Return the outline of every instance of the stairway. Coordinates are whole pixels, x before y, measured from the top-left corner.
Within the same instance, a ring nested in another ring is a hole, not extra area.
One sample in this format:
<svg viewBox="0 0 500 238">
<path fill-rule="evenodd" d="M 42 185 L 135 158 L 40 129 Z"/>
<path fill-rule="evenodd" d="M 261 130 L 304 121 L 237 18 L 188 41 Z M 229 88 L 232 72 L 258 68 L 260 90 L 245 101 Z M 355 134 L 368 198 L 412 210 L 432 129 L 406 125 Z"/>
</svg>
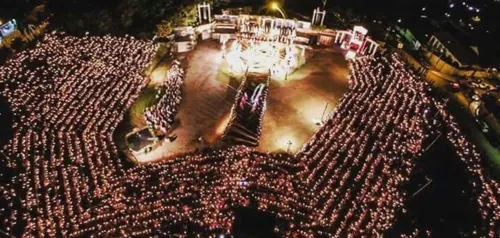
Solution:
<svg viewBox="0 0 500 238">
<path fill-rule="evenodd" d="M 243 83 L 243 92 L 247 93 L 248 97 L 251 97 L 259 84 L 264 83 L 265 86 L 260 97 L 259 96 L 256 108 L 252 113 L 252 105 L 250 98 L 243 108 L 239 107 L 243 93 L 235 102 L 236 106 L 233 112 L 235 115 L 233 120 L 229 124 L 229 128 L 226 128 L 226 132 L 223 140 L 228 143 L 255 147 L 259 146 L 260 132 L 259 128 L 262 122 L 263 116 L 267 95 L 268 82 L 266 75 L 265 80 L 263 77 L 249 76 Z"/>
</svg>

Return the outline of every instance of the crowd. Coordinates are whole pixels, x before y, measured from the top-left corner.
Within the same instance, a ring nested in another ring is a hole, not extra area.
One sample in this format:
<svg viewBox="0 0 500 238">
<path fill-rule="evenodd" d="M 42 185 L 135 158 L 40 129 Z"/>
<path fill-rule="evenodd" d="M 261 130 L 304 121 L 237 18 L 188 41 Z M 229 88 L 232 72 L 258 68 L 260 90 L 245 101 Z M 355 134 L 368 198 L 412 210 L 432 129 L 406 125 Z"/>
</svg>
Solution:
<svg viewBox="0 0 500 238">
<path fill-rule="evenodd" d="M 288 74 L 298 67 L 298 60 L 297 53 L 294 47 L 288 46 L 285 50 L 285 54 L 283 59 L 281 59 L 279 63 L 274 65 L 269 70 L 269 74 L 271 78 L 276 79 L 287 80 L 288 76 Z"/>
<path fill-rule="evenodd" d="M 224 55 L 226 61 L 231 71 L 237 73 L 245 72 L 267 74 L 273 79 L 286 80 L 289 73 L 298 67 L 300 57 L 304 57 L 304 55 L 299 56 L 297 48 L 292 45 L 288 45 L 283 48 L 273 43 L 267 42 L 257 42 L 250 40 L 238 40 L 233 42 L 231 47 L 228 53 Z"/>
<path fill-rule="evenodd" d="M 124 166 L 118 156 L 118 151 L 113 141 L 112 134 L 128 107 L 132 104 L 148 80 L 140 74 L 150 61 L 155 49 L 152 44 L 129 37 L 93 36 L 76 37 L 68 36 L 62 33 L 54 32 L 47 35 L 35 48 L 17 52 L 15 57 L 0 67 L 0 82 L 3 95 L 8 99 L 15 118 L 13 126 L 15 131 L 12 141 L 2 149 L 8 158 L 2 166 L 12 175 L 5 184 L 0 185 L 1 203 L 0 219 L 2 230 L 12 236 L 67 237 L 71 228 L 72 220 L 94 204 L 109 191 L 109 183 L 123 174 Z"/>
<path fill-rule="evenodd" d="M 297 34 L 295 27 L 285 26 L 277 25 L 279 26 L 272 26 L 268 24 L 264 24 L 264 26 L 259 26 L 261 25 L 251 23 L 247 21 L 240 26 L 240 32 L 238 36 L 238 40 L 249 40 L 253 42 L 260 42 L 264 41 L 269 42 L 273 42 L 287 44 L 292 44 Z"/>
<path fill-rule="evenodd" d="M 202 234 L 210 235 L 231 233 L 234 217 L 232 208 L 240 206 L 253 206 L 276 214 L 286 222 L 275 229 L 285 236 L 302 236 L 306 237 L 355 235 L 366 236 L 383 234 L 394 222 L 396 211 L 403 209 L 406 193 L 400 186 L 408 181 L 419 156 L 437 135 L 433 106 L 436 102 L 427 96 L 427 86 L 410 71 L 396 55 L 379 58 L 361 58 L 351 64 L 351 89 L 337 109 L 329 116 L 324 126 L 303 148 L 295 158 L 284 155 L 254 153 L 245 146 L 184 156 L 173 161 L 137 168 L 124 179 L 120 188 L 121 192 L 94 210 L 89 210 L 75 235 L 95 234 L 118 235 L 130 234 L 139 236 L 160 235 L 164 236 Z M 484 201 L 484 216 L 490 229 L 490 236 L 494 236 L 498 213 L 496 200 L 498 184 L 489 180 L 484 191 L 478 198 L 480 203 Z M 419 234 L 418 228 L 413 234 Z"/>
<path fill-rule="evenodd" d="M 166 79 L 162 83 L 157 94 L 156 98 L 159 99 L 158 103 L 149 108 L 145 109 L 144 115 L 147 125 L 152 128 L 159 128 L 165 135 L 168 131 L 174 122 L 175 115 L 177 114 L 178 108 L 182 98 L 182 87 L 184 83 L 184 71 L 180 66 L 180 62 L 174 61 L 167 74 Z"/>
<path fill-rule="evenodd" d="M 346 235 L 375 237 L 384 233 L 394 222 L 395 212 L 403 208 L 406 192 L 399 187 L 408 180 L 419 156 L 435 134 L 431 131 L 432 121 L 426 117 L 432 105 L 426 94 L 425 84 L 414 75 L 396 55 L 382 57 L 364 57 L 354 60 L 350 65 L 350 90 L 344 97 L 342 102 L 328 118 L 321 129 L 301 150 L 297 156 L 308 168 L 299 174 L 306 181 L 303 188 L 309 196 L 304 196 L 304 203 L 310 202 L 312 222 L 309 226 L 323 236 L 338 237 Z"/>
<path fill-rule="evenodd" d="M 137 167 L 131 170 L 118 187 L 118 191 L 106 199 L 98 206 L 87 211 L 78 222 L 79 226 L 71 235 L 80 237 L 95 234 L 108 237 L 118 237 L 126 235 L 148 237 L 156 235 L 163 237 L 174 237 L 174 235 L 208 237 L 217 234 L 231 234 L 233 220 L 235 215 L 233 208 L 240 206 L 254 206 L 260 210 L 276 213 L 280 219 L 291 221 L 300 217 L 297 202 L 298 196 L 290 196 L 293 186 L 290 174 L 301 169 L 296 160 L 288 155 L 257 153 L 243 146 L 232 147 L 232 148 L 182 156 L 172 161 Z M 290 227 L 276 227 L 277 230 L 286 234 Z"/>
<path fill-rule="evenodd" d="M 137 98 L 147 81 L 140 73 L 147 65 L 155 49 L 151 43 L 127 37 L 74 37 L 55 32 L 47 35 L 35 48 L 20 52 L 0 68 L 0 88 L 10 104 L 15 118 L 13 139 L 2 150 L 9 159 L 0 161 L 3 170 L 9 170 L 7 182 L 0 185 L 0 228 L 10 236 L 63 237 L 138 237 L 211 236 L 231 233 L 235 217 L 234 208 L 241 206 L 252 207 L 275 214 L 279 221 L 274 230 L 285 237 L 304 237 L 381 236 L 394 222 L 396 211 L 403 210 L 407 193 L 400 187 L 408 180 L 420 156 L 440 132 L 436 129 L 438 120 L 444 120 L 446 137 L 454 146 L 468 169 L 480 209 L 483 224 L 472 236 L 497 237 L 500 218 L 500 187 L 482 168 L 477 150 L 462 134 L 452 116 L 447 114 L 443 105 L 428 96 L 428 86 L 416 76 L 397 55 L 357 58 L 350 63 L 350 89 L 313 138 L 295 155 L 256 152 L 243 145 L 189 154 L 168 161 L 129 168 L 121 158 L 111 136 L 125 112 Z M 168 130 L 180 102 L 183 72 L 176 61 L 161 88 L 159 103 L 145 112 L 149 125 Z M 266 104 L 260 103 L 258 111 L 263 113 Z M 243 83 L 237 97 L 242 98 Z"/>
<path fill-rule="evenodd" d="M 497 237 L 500 233 L 500 184 L 493 179 L 483 167 L 484 166 L 480 155 L 477 148 L 470 142 L 467 139 L 461 131 L 457 123 L 452 115 L 446 113 L 444 106 L 441 104 L 437 104 L 437 107 L 441 110 L 441 114 L 445 115 L 445 125 L 447 130 L 446 137 L 451 144 L 462 161 L 466 165 L 468 174 L 470 175 L 469 181 L 472 185 L 473 191 L 476 195 L 480 215 L 482 219 L 482 226 L 483 230 L 477 230 L 475 235 L 480 235 L 486 237 Z"/>
</svg>

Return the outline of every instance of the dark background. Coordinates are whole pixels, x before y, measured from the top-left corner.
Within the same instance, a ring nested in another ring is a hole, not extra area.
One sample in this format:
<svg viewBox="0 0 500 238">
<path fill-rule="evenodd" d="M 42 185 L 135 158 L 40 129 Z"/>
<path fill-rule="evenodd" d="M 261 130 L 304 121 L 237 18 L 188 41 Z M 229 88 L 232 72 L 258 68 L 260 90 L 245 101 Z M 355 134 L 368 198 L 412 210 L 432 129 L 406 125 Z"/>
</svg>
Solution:
<svg viewBox="0 0 500 238">
<path fill-rule="evenodd" d="M 176 12 L 185 5 L 195 2 L 195 0 L 40 0 L 2 0 L 0 6 L 0 19 L 6 20 L 12 18 L 20 19 L 25 17 L 34 7 L 41 4 L 45 5 L 44 15 L 53 15 L 53 23 L 69 31 L 77 31 L 89 30 L 116 33 L 137 33 L 154 29 L 154 25 Z M 330 10 L 351 10 L 357 14 L 368 18 L 385 19 L 391 21 L 401 18 L 409 20 L 420 17 L 422 7 L 426 7 L 426 15 L 433 18 L 440 19 L 445 18 L 443 14 L 449 10 L 449 4 L 455 2 L 455 6 L 453 10 L 453 18 L 470 18 L 470 12 L 460 5 L 462 1 L 441 0 L 328 0 L 326 8 Z M 497 15 L 500 11 L 500 3 L 493 0 L 470 0 L 465 2 L 481 9 L 481 24 L 487 25 L 492 34 L 498 34 L 498 26 Z M 309 17 L 315 7 L 322 6 L 321 0 L 282 0 L 285 10 L 299 13 Z M 232 0 L 232 4 L 263 6 L 267 0 Z M 214 0 L 220 4 L 227 2 L 223 0 Z"/>
</svg>

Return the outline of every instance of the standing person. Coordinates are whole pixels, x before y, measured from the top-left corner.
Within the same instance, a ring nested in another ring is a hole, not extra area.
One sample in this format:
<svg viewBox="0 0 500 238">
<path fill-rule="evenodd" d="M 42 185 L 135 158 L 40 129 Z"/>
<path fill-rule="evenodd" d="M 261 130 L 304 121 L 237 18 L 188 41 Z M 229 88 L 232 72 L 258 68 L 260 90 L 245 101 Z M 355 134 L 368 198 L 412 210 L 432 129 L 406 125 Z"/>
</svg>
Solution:
<svg viewBox="0 0 500 238">
<path fill-rule="evenodd" d="M 245 92 L 241 100 L 240 104 L 240 108 L 243 110 L 245 106 L 245 104 L 246 104 L 248 100 L 248 96 L 246 92 Z"/>
</svg>

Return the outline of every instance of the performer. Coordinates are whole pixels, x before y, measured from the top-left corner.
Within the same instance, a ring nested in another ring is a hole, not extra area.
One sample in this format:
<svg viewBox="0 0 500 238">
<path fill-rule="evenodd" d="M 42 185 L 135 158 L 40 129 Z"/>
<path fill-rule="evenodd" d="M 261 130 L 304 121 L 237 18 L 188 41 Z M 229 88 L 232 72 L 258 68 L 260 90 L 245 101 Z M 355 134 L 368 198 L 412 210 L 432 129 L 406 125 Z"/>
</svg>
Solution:
<svg viewBox="0 0 500 238">
<path fill-rule="evenodd" d="M 239 105 L 242 110 L 244 109 L 245 105 L 246 104 L 248 100 L 248 96 L 246 92 L 245 92 L 241 100 L 240 105 Z"/>
</svg>

